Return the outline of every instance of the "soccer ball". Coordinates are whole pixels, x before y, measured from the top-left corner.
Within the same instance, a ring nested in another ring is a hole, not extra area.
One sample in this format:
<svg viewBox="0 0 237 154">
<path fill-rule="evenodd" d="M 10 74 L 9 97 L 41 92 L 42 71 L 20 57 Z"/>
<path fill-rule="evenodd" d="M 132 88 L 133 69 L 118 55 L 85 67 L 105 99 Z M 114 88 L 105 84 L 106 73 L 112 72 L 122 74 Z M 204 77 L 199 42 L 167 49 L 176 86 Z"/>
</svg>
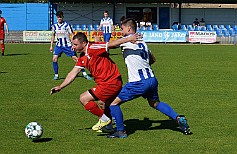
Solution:
<svg viewBox="0 0 237 154">
<path fill-rule="evenodd" d="M 43 132 L 43 129 L 41 125 L 37 122 L 30 122 L 25 128 L 25 132 L 26 136 L 30 139 L 34 139 L 32 140 L 38 139 L 42 136 Z"/>
</svg>

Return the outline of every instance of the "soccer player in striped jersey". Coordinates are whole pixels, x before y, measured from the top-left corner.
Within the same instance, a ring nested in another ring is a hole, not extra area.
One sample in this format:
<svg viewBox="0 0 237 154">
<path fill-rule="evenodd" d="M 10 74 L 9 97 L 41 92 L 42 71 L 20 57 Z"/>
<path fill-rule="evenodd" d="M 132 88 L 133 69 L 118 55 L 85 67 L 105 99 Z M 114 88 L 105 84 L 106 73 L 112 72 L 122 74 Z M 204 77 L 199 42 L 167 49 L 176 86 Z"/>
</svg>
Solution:
<svg viewBox="0 0 237 154">
<path fill-rule="evenodd" d="M 111 37 L 112 29 L 114 32 L 114 27 L 112 18 L 109 17 L 109 15 L 108 11 L 104 11 L 104 18 L 102 18 L 100 22 L 100 26 L 98 28 L 99 31 L 102 27 L 103 32 L 104 42 L 109 42 Z"/>
<path fill-rule="evenodd" d="M 57 80 L 59 79 L 58 70 L 59 69 L 58 64 L 58 58 L 61 57 L 61 54 L 64 53 L 69 57 L 71 57 L 76 63 L 77 61 L 77 57 L 76 52 L 72 50 L 71 36 L 72 38 L 73 36 L 73 31 L 70 24 L 69 24 L 63 20 L 64 16 L 62 11 L 58 11 L 56 14 L 57 19 L 57 23 L 52 26 L 52 35 L 51 39 L 50 52 L 52 52 L 53 50 L 53 44 L 56 36 L 57 40 L 56 45 L 54 49 L 53 55 L 53 67 L 55 75 L 54 76 L 53 80 Z M 85 70 L 82 70 L 83 75 L 86 79 L 91 80 L 93 79 L 89 76 L 87 74 Z"/>
<path fill-rule="evenodd" d="M 190 134 L 190 129 L 184 116 L 178 114 L 167 104 L 159 100 L 158 91 L 158 81 L 154 74 L 150 65 L 155 62 L 155 59 L 151 52 L 148 48 L 146 43 L 144 41 L 140 41 L 135 44 L 130 42 L 125 43 L 120 45 L 122 49 L 123 55 L 128 71 L 128 82 L 124 86 L 115 100 L 111 103 L 110 108 L 112 117 L 115 119 L 117 130 L 115 133 L 107 136 L 109 138 L 126 138 L 127 136 L 124 126 L 123 121 L 123 116 L 122 112 L 120 108 L 121 103 L 128 102 L 126 101 L 132 100 L 140 96 L 146 98 L 150 106 L 161 112 L 174 120 L 178 123 L 181 130 L 185 135 Z M 128 18 L 130 19 L 125 19 L 122 23 L 122 33 L 126 36 L 124 37 L 129 37 L 136 32 L 137 25 L 134 19 Z"/>
<path fill-rule="evenodd" d="M 6 22 L 6 19 L 1 16 L 2 15 L 2 11 L 0 9 L 0 41 L 2 52 L 2 56 L 4 56 L 5 46 L 4 41 L 5 37 L 5 33 L 4 26 L 6 27 L 6 32 L 7 36 L 9 33 L 8 26 Z"/>
</svg>

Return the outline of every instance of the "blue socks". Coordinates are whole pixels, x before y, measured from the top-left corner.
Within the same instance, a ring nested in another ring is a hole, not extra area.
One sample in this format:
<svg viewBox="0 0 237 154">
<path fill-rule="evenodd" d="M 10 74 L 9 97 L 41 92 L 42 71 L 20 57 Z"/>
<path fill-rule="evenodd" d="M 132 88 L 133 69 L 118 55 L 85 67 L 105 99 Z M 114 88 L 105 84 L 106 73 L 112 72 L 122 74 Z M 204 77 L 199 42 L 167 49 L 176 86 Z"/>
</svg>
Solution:
<svg viewBox="0 0 237 154">
<path fill-rule="evenodd" d="M 163 102 L 159 102 L 156 108 L 158 110 L 164 114 L 170 117 L 175 120 L 176 120 L 176 118 L 178 115 L 169 105 Z"/>
<path fill-rule="evenodd" d="M 56 74 L 58 74 L 58 63 L 57 62 L 53 62 L 53 67 L 55 75 Z"/>
<path fill-rule="evenodd" d="M 116 124 L 117 130 L 118 131 L 126 129 L 124 128 L 123 119 L 123 115 L 119 105 L 114 105 L 116 106 L 110 106 L 111 115 L 114 119 Z"/>
</svg>

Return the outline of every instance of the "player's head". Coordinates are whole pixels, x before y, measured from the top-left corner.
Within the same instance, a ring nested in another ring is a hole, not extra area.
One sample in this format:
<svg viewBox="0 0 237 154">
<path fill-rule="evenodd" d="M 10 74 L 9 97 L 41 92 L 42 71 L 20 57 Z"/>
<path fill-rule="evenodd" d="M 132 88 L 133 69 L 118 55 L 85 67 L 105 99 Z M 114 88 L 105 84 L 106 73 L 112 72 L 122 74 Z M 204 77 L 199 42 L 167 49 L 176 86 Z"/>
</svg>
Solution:
<svg viewBox="0 0 237 154">
<path fill-rule="evenodd" d="M 73 45 L 72 49 L 73 47 L 73 50 L 76 50 L 76 52 L 81 52 L 85 51 L 88 41 L 87 37 L 84 33 L 80 32 L 78 32 L 75 36 L 74 34 L 72 41 Z"/>
<path fill-rule="evenodd" d="M 132 18 L 128 18 L 124 20 L 123 21 L 121 27 L 123 35 L 127 36 L 126 35 L 137 33 L 136 32 L 137 26 L 136 21 Z"/>
<path fill-rule="evenodd" d="M 109 12 L 108 11 L 104 11 L 104 17 L 107 18 L 108 18 L 109 14 Z"/>
<path fill-rule="evenodd" d="M 63 12 L 61 11 L 57 11 L 56 16 L 59 23 L 61 23 L 63 21 L 64 15 L 63 17 Z"/>
</svg>

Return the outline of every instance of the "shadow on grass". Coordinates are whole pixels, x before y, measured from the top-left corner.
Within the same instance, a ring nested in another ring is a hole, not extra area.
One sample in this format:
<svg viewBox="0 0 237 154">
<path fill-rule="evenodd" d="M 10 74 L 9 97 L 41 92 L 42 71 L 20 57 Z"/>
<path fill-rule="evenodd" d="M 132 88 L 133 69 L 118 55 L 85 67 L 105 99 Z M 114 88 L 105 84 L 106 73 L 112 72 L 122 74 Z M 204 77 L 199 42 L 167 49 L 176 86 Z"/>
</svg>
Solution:
<svg viewBox="0 0 237 154">
<path fill-rule="evenodd" d="M 6 73 L 8 72 L 4 72 L 0 71 L 0 73 Z"/>
<path fill-rule="evenodd" d="M 29 55 L 29 53 L 25 53 L 23 54 L 6 54 L 3 56 L 18 56 L 25 55 Z"/>
<path fill-rule="evenodd" d="M 41 138 L 31 141 L 35 143 L 48 142 L 52 140 L 52 138 L 51 138 Z"/>
<path fill-rule="evenodd" d="M 124 123 L 126 126 L 126 130 L 128 135 L 135 133 L 138 130 L 146 130 L 144 131 L 151 130 L 168 129 L 175 131 L 181 132 L 179 128 L 178 129 L 178 124 L 173 120 L 151 120 L 148 118 L 144 118 L 143 120 L 135 119 L 133 119 L 125 120 Z M 158 126 L 151 126 L 154 124 L 158 124 L 156 123 L 161 124 Z"/>
<path fill-rule="evenodd" d="M 178 125 L 174 120 L 168 119 L 170 120 L 150 120 L 149 118 L 145 118 L 142 120 L 137 119 L 133 119 L 125 120 L 124 122 L 126 131 L 128 136 L 134 133 L 138 130 L 148 131 L 151 130 L 157 130 L 168 129 L 174 131 L 180 132 L 182 133 L 180 129 L 179 130 Z M 97 136 L 103 136 L 108 135 L 108 133 L 106 134 L 100 134 Z M 161 124 L 158 126 L 151 126 L 154 124 Z"/>
</svg>

